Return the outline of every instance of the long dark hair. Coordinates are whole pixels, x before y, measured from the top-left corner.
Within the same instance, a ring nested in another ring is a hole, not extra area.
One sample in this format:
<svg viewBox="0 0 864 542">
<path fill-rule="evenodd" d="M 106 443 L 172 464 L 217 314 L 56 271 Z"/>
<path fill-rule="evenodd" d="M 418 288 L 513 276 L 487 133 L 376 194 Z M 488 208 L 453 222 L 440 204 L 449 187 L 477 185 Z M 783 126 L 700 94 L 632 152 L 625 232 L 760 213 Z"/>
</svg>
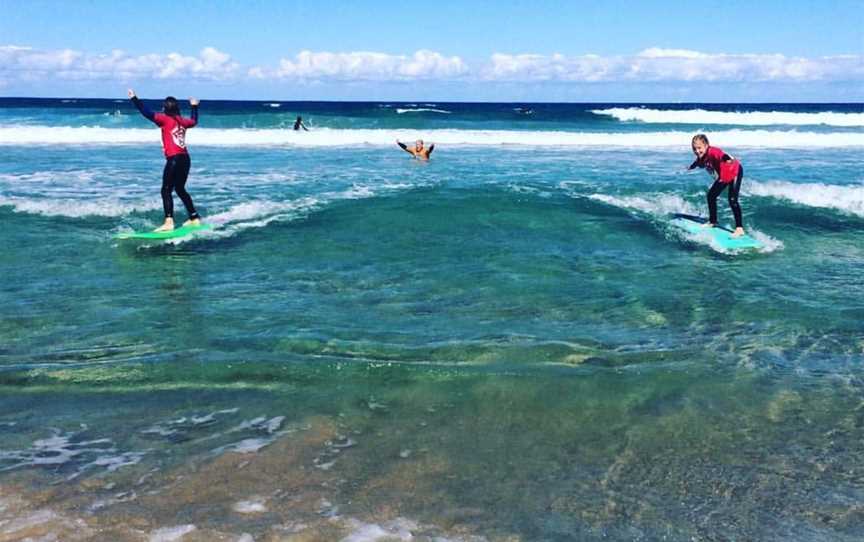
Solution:
<svg viewBox="0 0 864 542">
<path fill-rule="evenodd" d="M 171 96 L 167 96 L 163 102 L 163 111 L 166 115 L 173 116 L 180 116 L 181 113 L 178 102 L 175 97 Z"/>
</svg>

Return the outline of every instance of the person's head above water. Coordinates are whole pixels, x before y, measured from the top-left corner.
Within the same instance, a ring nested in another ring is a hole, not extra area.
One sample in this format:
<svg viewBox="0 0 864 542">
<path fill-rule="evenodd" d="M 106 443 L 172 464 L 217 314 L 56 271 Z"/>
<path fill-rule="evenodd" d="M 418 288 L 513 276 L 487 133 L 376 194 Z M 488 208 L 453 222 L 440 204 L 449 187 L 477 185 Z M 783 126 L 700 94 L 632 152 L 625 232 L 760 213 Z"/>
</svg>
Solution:
<svg viewBox="0 0 864 542">
<path fill-rule="evenodd" d="M 163 112 L 167 115 L 171 116 L 175 116 L 180 115 L 180 111 L 178 102 L 175 97 L 171 96 L 167 96 L 163 102 Z"/>
<path fill-rule="evenodd" d="M 697 134 L 692 138 L 691 145 L 693 151 L 697 158 L 701 160 L 705 155 L 709 146 L 709 141 L 706 135 L 702 134 Z"/>
<path fill-rule="evenodd" d="M 421 139 L 419 139 L 415 141 L 415 149 L 419 151 L 420 150 L 422 150 L 424 146 L 424 141 Z"/>
</svg>

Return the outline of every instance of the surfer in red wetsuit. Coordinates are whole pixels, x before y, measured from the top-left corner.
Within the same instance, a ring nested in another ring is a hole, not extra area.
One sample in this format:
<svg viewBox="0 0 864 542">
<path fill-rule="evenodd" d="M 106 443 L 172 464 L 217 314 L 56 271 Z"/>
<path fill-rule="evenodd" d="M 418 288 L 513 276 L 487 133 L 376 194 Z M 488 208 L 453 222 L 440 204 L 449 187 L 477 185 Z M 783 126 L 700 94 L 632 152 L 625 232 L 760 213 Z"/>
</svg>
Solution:
<svg viewBox="0 0 864 542">
<path fill-rule="evenodd" d="M 191 163 L 185 142 L 185 130 L 197 125 L 199 100 L 190 97 L 191 118 L 185 118 L 181 116 L 178 101 L 170 96 L 165 98 L 162 113 L 153 113 L 138 98 L 133 89 L 128 89 L 128 95 L 141 114 L 156 124 L 161 128 L 162 142 L 166 160 L 161 191 L 165 221 L 155 232 L 174 230 L 173 207 L 173 197 L 172 192 L 176 192 L 183 202 L 189 217 L 183 226 L 200 224 L 200 217 L 194 207 L 191 197 L 185 188 Z"/>
<path fill-rule="evenodd" d="M 697 167 L 704 168 L 713 177 L 715 181 L 708 191 L 707 200 L 709 211 L 709 219 L 705 226 L 712 227 L 717 226 L 717 199 L 721 192 L 728 187 L 728 202 L 734 216 L 736 225 L 732 237 L 738 237 L 744 235 L 742 212 L 738 201 L 738 197 L 743 176 L 743 167 L 737 159 L 725 153 L 719 148 L 710 146 L 708 138 L 703 134 L 697 134 L 692 138 L 691 147 L 697 159 L 688 167 L 689 171 Z"/>
</svg>

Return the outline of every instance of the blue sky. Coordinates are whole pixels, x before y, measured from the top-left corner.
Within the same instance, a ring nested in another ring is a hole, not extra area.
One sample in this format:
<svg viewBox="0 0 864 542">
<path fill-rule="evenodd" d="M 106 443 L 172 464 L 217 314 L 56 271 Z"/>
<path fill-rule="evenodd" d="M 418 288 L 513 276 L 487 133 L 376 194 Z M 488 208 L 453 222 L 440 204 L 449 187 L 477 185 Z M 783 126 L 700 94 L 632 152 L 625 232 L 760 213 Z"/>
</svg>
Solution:
<svg viewBox="0 0 864 542">
<path fill-rule="evenodd" d="M 864 1 L 662 2 L 444 1 L 385 5 L 380 2 L 189 1 L 185 2 L 27 1 L 0 0 L 0 96 L 121 96 L 128 85 L 143 94 L 190 94 L 223 99 L 376 99 L 586 101 L 863 101 L 864 93 Z"/>
</svg>

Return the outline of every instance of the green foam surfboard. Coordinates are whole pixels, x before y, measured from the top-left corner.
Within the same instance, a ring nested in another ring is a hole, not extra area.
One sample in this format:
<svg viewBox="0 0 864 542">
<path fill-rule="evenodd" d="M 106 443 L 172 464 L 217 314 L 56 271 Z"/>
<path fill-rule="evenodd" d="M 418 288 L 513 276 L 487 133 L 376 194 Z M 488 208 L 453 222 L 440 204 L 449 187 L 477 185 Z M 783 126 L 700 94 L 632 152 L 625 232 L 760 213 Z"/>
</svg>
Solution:
<svg viewBox="0 0 864 542">
<path fill-rule="evenodd" d="M 187 236 L 204 231 L 211 230 L 213 226 L 208 224 L 183 226 L 170 231 L 154 232 L 156 231 L 138 232 L 125 232 L 117 234 L 114 238 L 122 240 L 165 240 L 178 238 Z"/>
<path fill-rule="evenodd" d="M 671 224 L 680 229 L 688 233 L 706 237 L 710 239 L 718 246 L 724 249 L 731 250 L 758 249 L 763 247 L 762 243 L 746 234 L 738 237 L 732 237 L 732 231 L 726 228 L 719 226 L 708 228 L 702 225 L 707 221 L 700 217 L 690 215 L 676 214 L 672 216 Z"/>
</svg>

